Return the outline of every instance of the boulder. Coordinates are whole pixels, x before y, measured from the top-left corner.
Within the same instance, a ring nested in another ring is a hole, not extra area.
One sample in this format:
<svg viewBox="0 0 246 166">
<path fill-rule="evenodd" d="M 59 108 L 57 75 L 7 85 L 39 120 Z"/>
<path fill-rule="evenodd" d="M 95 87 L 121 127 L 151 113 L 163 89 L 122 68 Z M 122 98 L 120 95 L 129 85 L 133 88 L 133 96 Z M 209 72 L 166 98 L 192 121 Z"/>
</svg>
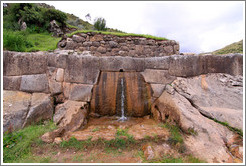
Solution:
<svg viewBox="0 0 246 166">
<path fill-rule="evenodd" d="M 141 73 L 143 76 L 146 82 L 150 83 L 159 84 L 169 84 L 175 80 L 175 77 L 170 75 L 169 74 L 167 70 L 163 70 L 149 69 L 145 69 L 143 73 L 142 71 Z"/>
<path fill-rule="evenodd" d="M 60 137 L 65 133 L 65 129 L 63 128 L 59 128 L 51 132 L 48 132 L 41 136 L 41 140 L 46 143 L 53 143 L 55 139 L 55 138 Z"/>
<path fill-rule="evenodd" d="M 160 120 L 164 122 L 176 123 L 180 126 L 181 130 L 188 134 L 185 138 L 184 142 L 186 147 L 188 151 L 194 155 L 194 156 L 199 158 L 208 162 L 228 162 L 230 156 L 227 149 L 226 144 L 233 136 L 233 134 L 230 130 L 223 126 L 201 115 L 199 111 L 194 107 L 191 104 L 185 97 L 176 92 L 172 95 L 164 91 L 162 94 L 155 102 L 152 106 L 152 113 L 158 116 L 154 116 L 155 120 Z"/>
<path fill-rule="evenodd" d="M 84 40 L 86 39 L 82 37 L 77 35 L 73 35 L 72 38 L 72 40 L 78 43 L 86 41 Z"/>
<path fill-rule="evenodd" d="M 52 119 L 53 113 L 53 101 L 49 94 L 39 93 L 33 93 L 32 95 L 30 108 L 28 113 L 26 117 L 26 119 L 23 125 L 23 127 L 27 126 L 28 125 L 37 123 L 41 121 L 42 120 L 47 120 Z"/>
<path fill-rule="evenodd" d="M 46 74 L 40 74 L 36 75 L 23 75 L 21 80 L 20 89 L 21 91 L 30 92 L 42 92 L 47 93 L 49 92 L 49 88 L 48 81 Z"/>
<path fill-rule="evenodd" d="M 31 94 L 23 92 L 17 91 L 5 91 L 4 89 L 3 94 L 3 132 L 5 132 L 9 129 L 12 130 L 10 129 L 16 130 L 22 128 L 23 125 L 31 103 Z"/>
<path fill-rule="evenodd" d="M 55 116 L 53 117 L 57 116 L 56 121 L 59 122 L 58 127 L 58 129 L 51 132 L 46 133 L 42 136 L 41 137 L 42 140 L 47 143 L 52 143 L 58 137 L 66 137 L 69 133 L 83 128 L 87 123 L 87 103 L 83 102 L 68 101 L 64 103 L 64 105 L 60 106 L 60 108 L 64 109 L 60 112 L 56 110 Z M 59 110 L 61 110 L 62 109 L 57 109 Z M 57 119 L 61 118 L 60 119 L 60 120 Z"/>
<path fill-rule="evenodd" d="M 21 80 L 21 76 L 3 76 L 3 89 L 6 90 L 19 90 L 20 88 Z"/>
<path fill-rule="evenodd" d="M 68 132 L 77 131 L 75 130 L 82 129 L 87 123 L 87 103 L 85 102 L 81 102 L 81 105 L 83 106 L 75 106 L 73 105 L 71 106 L 67 109 L 65 114 L 63 118 L 60 122 L 58 127 L 61 128 L 65 128 L 65 131 Z"/>
<path fill-rule="evenodd" d="M 118 45 L 118 43 L 114 41 L 109 41 L 109 46 L 112 48 L 116 48 Z"/>
<path fill-rule="evenodd" d="M 52 32 L 53 32 L 53 36 L 59 37 L 63 35 L 64 33 L 63 34 L 62 30 L 58 25 L 55 20 L 54 20 L 50 22 L 50 27 L 49 31 Z"/>
<path fill-rule="evenodd" d="M 27 27 L 26 22 L 22 22 L 21 26 L 20 27 L 21 30 L 24 31 L 25 31 Z"/>
<path fill-rule="evenodd" d="M 85 105 L 85 103 L 81 102 L 74 101 L 68 100 L 66 101 L 62 104 L 57 105 L 55 109 L 55 112 L 53 117 L 53 121 L 57 124 L 59 124 L 64 117 L 66 113 L 67 110 L 71 107 L 81 107 Z"/>
<path fill-rule="evenodd" d="M 206 74 L 208 75 L 203 75 L 190 78 L 182 78 L 178 77 L 172 84 L 175 90 L 187 98 L 192 104 L 196 106 L 201 113 L 206 116 L 211 118 L 216 119 L 222 122 L 227 122 L 231 126 L 235 128 L 243 129 L 243 80 L 242 76 L 232 76 L 228 74 Z"/>
<path fill-rule="evenodd" d="M 106 53 L 107 49 L 106 51 L 106 48 L 105 48 L 101 46 L 97 48 L 97 51 L 100 53 Z"/>
</svg>

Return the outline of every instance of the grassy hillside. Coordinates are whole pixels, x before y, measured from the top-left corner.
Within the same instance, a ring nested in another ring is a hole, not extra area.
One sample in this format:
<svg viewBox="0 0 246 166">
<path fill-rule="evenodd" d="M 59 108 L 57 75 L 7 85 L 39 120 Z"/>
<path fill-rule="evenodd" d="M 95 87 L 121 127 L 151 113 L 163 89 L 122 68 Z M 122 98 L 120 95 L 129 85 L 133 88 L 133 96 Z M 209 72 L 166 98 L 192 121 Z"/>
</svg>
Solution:
<svg viewBox="0 0 246 166">
<path fill-rule="evenodd" d="M 222 54 L 237 53 L 243 53 L 243 40 L 241 40 L 241 41 L 233 43 L 224 47 L 224 48 L 219 49 L 212 52 L 210 53 L 215 54 Z"/>
<path fill-rule="evenodd" d="M 157 37 L 149 35 L 139 34 L 126 33 L 117 29 L 110 28 L 106 27 L 103 31 L 95 31 L 96 28 L 88 22 L 72 14 L 66 13 L 56 9 L 54 6 L 51 6 L 44 3 L 5 3 L 3 10 L 3 46 L 4 50 L 17 51 L 21 52 L 42 51 L 51 51 L 57 48 L 57 44 L 62 37 L 55 37 L 49 32 L 50 26 L 50 21 L 55 20 L 57 23 L 64 31 L 69 36 L 77 32 L 81 32 L 92 31 L 104 34 L 110 34 L 120 36 L 140 36 L 153 39 L 160 40 L 166 40 L 166 38 Z M 27 28 L 23 31 L 20 30 L 20 22 L 26 22 Z"/>
</svg>

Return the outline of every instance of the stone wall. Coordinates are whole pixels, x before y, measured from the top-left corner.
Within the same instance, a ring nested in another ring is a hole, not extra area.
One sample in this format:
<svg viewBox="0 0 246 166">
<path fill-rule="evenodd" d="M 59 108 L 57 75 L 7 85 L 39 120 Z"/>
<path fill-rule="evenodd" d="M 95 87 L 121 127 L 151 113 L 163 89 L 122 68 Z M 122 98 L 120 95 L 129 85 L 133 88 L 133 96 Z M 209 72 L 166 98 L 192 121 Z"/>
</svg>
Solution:
<svg viewBox="0 0 246 166">
<path fill-rule="evenodd" d="M 161 95 L 166 85 L 171 83 L 178 77 L 191 77 L 209 73 L 225 73 L 233 75 L 243 75 L 243 54 L 213 55 L 178 55 L 158 57 L 149 57 L 95 56 L 86 51 L 81 53 L 71 50 L 57 50 L 53 52 L 45 52 L 25 53 L 6 51 L 3 52 L 3 89 L 9 91 L 22 92 L 29 97 L 28 102 L 24 103 L 25 107 L 22 118 L 23 119 L 17 127 L 24 126 L 31 123 L 34 116 L 34 121 L 43 120 L 38 116 L 43 116 L 39 112 L 48 108 L 53 108 L 53 97 L 56 107 L 54 112 L 55 116 L 59 110 L 59 105 L 66 101 L 89 102 L 92 100 L 92 94 L 93 88 L 99 84 L 99 77 L 102 72 L 107 72 L 132 71 L 141 74 L 147 84 L 151 86 L 152 102 Z M 43 119 L 50 118 L 52 113 L 49 109 L 49 112 L 45 113 Z M 45 97 L 40 101 L 34 97 L 40 95 Z M 3 111 L 5 112 L 10 108 L 7 104 Z M 5 130 L 8 126 L 6 121 Z M 30 112 L 32 107 L 34 111 Z M 37 103 L 33 101 L 38 100 Z"/>
<path fill-rule="evenodd" d="M 97 56 L 120 56 L 141 57 L 155 57 L 171 55 L 175 54 L 179 54 L 179 45 L 177 41 L 171 40 L 156 40 L 148 38 L 133 36 L 125 36 L 105 35 L 93 32 L 86 33 L 78 33 L 70 37 L 64 37 L 58 44 L 58 48 L 68 50 L 87 51 L 91 51 L 91 54 Z"/>
</svg>

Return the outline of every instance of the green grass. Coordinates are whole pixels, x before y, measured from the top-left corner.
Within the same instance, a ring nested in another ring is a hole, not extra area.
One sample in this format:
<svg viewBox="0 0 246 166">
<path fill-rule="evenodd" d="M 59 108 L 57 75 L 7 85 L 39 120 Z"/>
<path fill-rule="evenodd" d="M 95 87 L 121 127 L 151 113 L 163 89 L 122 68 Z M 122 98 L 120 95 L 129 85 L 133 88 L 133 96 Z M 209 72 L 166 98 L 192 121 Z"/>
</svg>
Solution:
<svg viewBox="0 0 246 166">
<path fill-rule="evenodd" d="M 225 46 L 225 47 L 218 50 L 212 52 L 212 54 L 222 54 L 237 53 L 241 53 L 242 55 L 243 51 L 243 40 L 241 40 L 241 41 L 233 43 L 229 45 Z"/>
<path fill-rule="evenodd" d="M 237 133 L 241 136 L 243 136 L 243 131 L 241 129 L 235 128 L 230 126 L 228 122 L 223 122 L 216 119 L 211 119 L 218 123 L 226 127 L 230 130 Z"/>
<path fill-rule="evenodd" d="M 78 162 L 83 162 L 83 154 L 77 154 L 73 157 L 73 161 Z"/>
<path fill-rule="evenodd" d="M 44 33 L 42 34 L 30 34 L 27 36 L 27 40 L 31 42 L 32 44 L 33 42 L 33 47 L 27 48 L 26 50 L 27 52 L 38 51 L 51 51 L 56 49 L 58 42 L 62 39 L 59 37 L 60 38 L 56 37 L 52 37 L 51 34 Z"/>
<path fill-rule="evenodd" d="M 167 123 L 162 123 L 160 124 L 159 125 L 159 126 L 165 128 L 169 129 L 169 130 L 171 134 L 171 135 L 168 141 L 172 144 L 175 145 L 179 143 L 179 144 L 183 144 L 184 140 L 183 142 L 183 137 L 181 133 L 181 131 L 179 127 L 175 125 L 171 125 Z"/>
<path fill-rule="evenodd" d="M 148 161 L 145 160 L 144 162 L 157 163 L 206 163 L 206 161 L 201 160 L 191 155 L 186 156 L 174 157 L 170 155 L 166 155 L 166 156 L 161 157 L 163 158 L 155 159 Z"/>
<path fill-rule="evenodd" d="M 56 128 L 55 124 L 51 122 L 48 123 L 44 125 L 33 125 L 12 133 L 4 134 L 3 137 L 3 160 L 5 163 L 18 162 L 22 161 L 23 159 L 32 155 L 31 152 L 31 145 L 34 143 L 39 142 L 39 137 L 45 133 L 52 130 Z"/>
<path fill-rule="evenodd" d="M 3 46 L 5 50 L 15 51 L 22 52 L 44 51 L 51 51 L 56 49 L 57 48 L 57 44 L 60 40 L 62 38 L 52 37 L 52 35 L 46 32 L 42 33 L 30 33 L 28 29 L 25 31 L 11 31 L 4 29 L 3 38 Z"/>
<path fill-rule="evenodd" d="M 62 141 L 60 145 L 63 148 L 74 148 L 78 150 L 87 147 L 94 147 L 98 145 L 104 145 L 104 147 L 109 148 L 109 147 L 116 148 L 121 148 L 123 149 L 130 145 L 134 144 L 136 142 L 133 136 L 127 133 L 127 130 L 119 129 L 117 129 L 116 135 L 115 139 L 109 140 L 107 140 L 99 139 L 95 141 L 91 141 L 92 137 L 91 137 L 84 141 L 79 141 L 75 138 L 73 137 L 71 138 L 67 141 Z"/>
<path fill-rule="evenodd" d="M 73 32 L 69 34 L 66 35 L 69 37 L 70 37 L 75 34 L 80 33 L 84 33 L 93 32 L 106 35 L 124 36 L 132 36 L 141 37 L 153 39 L 158 40 L 169 40 L 166 38 L 162 37 L 158 37 L 146 34 L 141 34 L 127 33 L 113 32 L 103 31 L 87 30 L 80 30 Z"/>
<path fill-rule="evenodd" d="M 97 127 L 93 129 L 92 132 L 100 131 L 99 130 L 99 128 Z"/>
</svg>

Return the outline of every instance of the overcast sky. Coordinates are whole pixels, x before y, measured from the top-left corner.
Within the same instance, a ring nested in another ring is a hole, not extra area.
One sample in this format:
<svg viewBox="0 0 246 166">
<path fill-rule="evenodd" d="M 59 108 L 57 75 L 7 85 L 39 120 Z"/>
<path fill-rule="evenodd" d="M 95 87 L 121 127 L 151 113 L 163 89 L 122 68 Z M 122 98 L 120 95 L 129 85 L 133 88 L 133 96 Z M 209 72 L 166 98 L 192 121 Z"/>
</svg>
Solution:
<svg viewBox="0 0 246 166">
<path fill-rule="evenodd" d="M 118 29 L 128 33 L 148 34 L 156 36 L 164 37 L 180 42 L 180 52 L 193 52 L 197 53 L 213 51 L 232 43 L 244 39 L 245 34 L 244 11 L 244 2 L 231 1 L 231 2 L 226 1 L 214 2 L 210 1 L 200 2 L 146 2 L 136 1 L 137 2 L 126 1 L 101 2 L 91 1 L 93 2 L 85 1 L 62 2 L 54 1 L 46 2 L 45 3 L 49 4 L 62 11 L 73 14 L 86 21 L 85 16 L 89 12 L 93 20 L 97 17 L 102 17 L 106 19 L 107 27 Z"/>
</svg>

